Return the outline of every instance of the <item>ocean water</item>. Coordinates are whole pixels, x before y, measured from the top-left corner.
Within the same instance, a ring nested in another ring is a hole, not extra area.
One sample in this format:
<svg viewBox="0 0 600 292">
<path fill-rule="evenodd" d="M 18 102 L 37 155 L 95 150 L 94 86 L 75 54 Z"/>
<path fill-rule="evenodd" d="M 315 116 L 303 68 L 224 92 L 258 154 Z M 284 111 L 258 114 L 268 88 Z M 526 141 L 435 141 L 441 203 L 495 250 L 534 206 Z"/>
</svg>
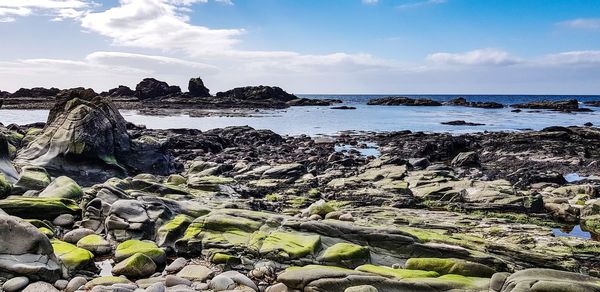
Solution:
<svg viewBox="0 0 600 292">
<path fill-rule="evenodd" d="M 201 117 L 191 117 L 187 115 L 161 116 L 150 116 L 127 110 L 120 111 L 125 119 L 136 124 L 142 124 L 150 128 L 162 129 L 171 128 L 192 128 L 204 130 L 229 126 L 239 126 L 246 125 L 259 129 L 270 129 L 280 134 L 295 135 L 305 134 L 313 136 L 334 134 L 344 131 L 390 131 L 407 130 L 416 131 L 461 133 L 485 131 L 517 131 L 531 129 L 537 130 L 550 126 L 580 126 L 588 122 L 600 126 L 600 108 L 590 108 L 598 111 L 587 113 L 567 113 L 525 110 L 519 113 L 511 113 L 511 108 L 497 109 L 483 109 L 451 106 L 431 107 L 383 106 L 366 106 L 368 99 L 383 97 L 379 95 L 301 95 L 310 98 L 332 98 L 344 100 L 342 105 L 355 106 L 357 110 L 334 110 L 329 107 L 296 107 L 280 110 L 264 110 L 247 117 L 221 117 L 217 116 Z M 421 97 L 444 101 L 461 96 L 470 101 L 493 101 L 505 104 L 512 104 L 532 101 L 549 100 L 559 100 L 575 98 L 581 102 L 596 100 L 600 100 L 600 96 L 569 96 L 485 95 L 470 96 L 460 95 L 409 95 L 409 97 Z M 22 124 L 45 121 L 49 112 L 44 110 L 0 110 L 0 122 L 6 125 L 13 123 Z M 440 124 L 455 120 L 486 124 L 483 126 L 453 126 Z"/>
</svg>

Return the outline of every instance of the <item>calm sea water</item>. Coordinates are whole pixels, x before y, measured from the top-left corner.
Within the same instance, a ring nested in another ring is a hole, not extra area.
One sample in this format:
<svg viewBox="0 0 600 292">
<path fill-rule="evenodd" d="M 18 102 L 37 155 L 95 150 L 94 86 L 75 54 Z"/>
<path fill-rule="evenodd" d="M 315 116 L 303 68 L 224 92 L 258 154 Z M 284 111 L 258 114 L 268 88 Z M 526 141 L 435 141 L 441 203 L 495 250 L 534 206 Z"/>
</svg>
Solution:
<svg viewBox="0 0 600 292">
<path fill-rule="evenodd" d="M 250 117 L 190 117 L 186 115 L 166 116 L 152 116 L 142 115 L 135 111 L 121 111 L 126 120 L 152 128 L 162 129 L 169 128 L 193 128 L 204 130 L 229 126 L 247 125 L 261 129 L 270 129 L 278 133 L 293 135 L 305 134 L 309 135 L 332 134 L 347 130 L 370 131 L 391 131 L 402 130 L 461 133 L 483 131 L 515 131 L 529 129 L 541 129 L 545 127 L 558 125 L 562 126 L 583 125 L 587 121 L 600 126 L 600 108 L 592 108 L 598 112 L 569 114 L 547 111 L 536 112 L 525 110 L 520 113 L 513 113 L 510 108 L 498 109 L 482 109 L 450 106 L 434 107 L 376 106 L 367 106 L 366 102 L 373 98 L 382 97 L 382 95 L 301 95 L 310 98 L 329 98 L 342 99 L 345 105 L 357 107 L 357 110 L 334 110 L 329 107 L 294 107 L 283 110 L 270 110 L 262 111 Z M 411 97 L 425 97 L 440 101 L 444 101 L 461 96 L 470 101 L 493 101 L 505 104 L 512 104 L 532 101 L 549 100 L 577 99 L 581 102 L 596 100 L 600 100 L 600 96 L 567 96 L 493 95 L 407 95 Z M 42 110 L 0 110 L 0 122 L 6 125 L 12 123 L 22 124 L 45 121 L 49 112 Z M 486 126 L 454 126 L 444 125 L 440 123 L 454 120 L 463 120 L 469 122 L 482 123 Z"/>
</svg>

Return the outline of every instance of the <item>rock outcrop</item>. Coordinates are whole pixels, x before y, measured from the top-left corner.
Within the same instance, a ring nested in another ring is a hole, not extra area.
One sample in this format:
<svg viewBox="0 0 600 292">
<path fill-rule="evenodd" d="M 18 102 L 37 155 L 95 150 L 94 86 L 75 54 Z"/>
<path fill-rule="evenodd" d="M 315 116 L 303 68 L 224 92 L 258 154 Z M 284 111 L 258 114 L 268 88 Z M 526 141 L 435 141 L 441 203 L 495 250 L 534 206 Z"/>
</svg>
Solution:
<svg viewBox="0 0 600 292">
<path fill-rule="evenodd" d="M 445 103 L 445 104 L 455 106 L 461 106 L 478 108 L 497 109 L 502 108 L 505 106 L 501 104 L 496 102 L 470 102 L 465 99 L 466 98 L 460 97 L 458 98 L 452 99 Z"/>
<path fill-rule="evenodd" d="M 542 109 L 558 111 L 567 112 L 590 111 L 590 109 L 586 108 L 580 108 L 579 103 L 575 98 L 570 100 L 548 101 L 533 102 L 518 104 L 511 105 L 511 107 L 519 109 Z"/>
<path fill-rule="evenodd" d="M 205 86 L 201 78 L 197 77 L 198 78 L 191 78 L 189 81 L 188 86 L 188 90 L 191 96 L 198 97 L 210 97 L 210 90 L 206 87 Z"/>
<path fill-rule="evenodd" d="M 146 78 L 136 85 L 135 94 L 140 100 L 152 99 L 154 98 L 166 96 L 173 94 L 181 94 L 181 89 L 177 86 L 170 86 L 165 82 L 157 80 L 153 78 Z"/>
<path fill-rule="evenodd" d="M 399 97 L 391 96 L 387 97 L 374 99 L 369 100 L 367 104 L 370 105 L 381 105 L 396 106 L 400 105 L 409 106 L 441 106 L 442 104 L 440 102 L 425 98 L 421 98 L 415 99 L 407 97 Z"/>
<path fill-rule="evenodd" d="M 282 89 L 278 87 L 264 86 L 249 86 L 247 87 L 242 87 L 236 88 L 223 92 L 218 92 L 216 95 L 217 98 L 228 98 L 241 100 L 245 100 L 262 101 L 269 100 L 281 102 L 287 102 L 298 98 L 295 95 L 287 93 Z"/>
</svg>

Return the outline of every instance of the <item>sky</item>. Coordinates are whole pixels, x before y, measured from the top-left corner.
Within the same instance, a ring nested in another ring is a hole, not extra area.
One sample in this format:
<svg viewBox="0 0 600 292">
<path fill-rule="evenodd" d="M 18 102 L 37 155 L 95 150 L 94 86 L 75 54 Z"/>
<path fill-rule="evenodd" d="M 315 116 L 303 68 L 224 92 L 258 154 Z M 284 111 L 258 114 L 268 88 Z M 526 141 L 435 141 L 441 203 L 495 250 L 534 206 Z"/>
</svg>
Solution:
<svg viewBox="0 0 600 292">
<path fill-rule="evenodd" d="M 133 87 L 144 77 L 153 77 L 187 89 L 188 78 L 201 76 L 212 93 L 240 86 L 261 85 L 279 86 L 292 93 L 305 94 L 600 94 L 600 1 L 594 0 L 234 0 L 0 0 L 0 90 L 12 92 L 22 87 L 90 87 L 100 92 L 121 85 Z"/>
</svg>

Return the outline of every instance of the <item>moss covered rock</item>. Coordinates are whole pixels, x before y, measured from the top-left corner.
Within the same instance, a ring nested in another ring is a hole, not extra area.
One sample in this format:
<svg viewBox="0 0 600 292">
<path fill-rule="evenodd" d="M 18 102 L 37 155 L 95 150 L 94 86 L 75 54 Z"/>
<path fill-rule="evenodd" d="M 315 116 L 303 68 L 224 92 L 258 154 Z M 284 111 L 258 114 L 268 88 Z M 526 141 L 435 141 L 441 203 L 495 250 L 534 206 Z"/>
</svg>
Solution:
<svg viewBox="0 0 600 292">
<path fill-rule="evenodd" d="M 193 175 L 189 177 L 189 178 L 187 183 L 189 187 L 196 189 L 207 191 L 220 191 L 220 185 L 226 185 L 234 183 L 235 181 L 234 179 L 226 177 L 212 176 L 205 176 Z"/>
<path fill-rule="evenodd" d="M 308 215 L 319 215 L 323 217 L 329 213 L 335 211 L 336 209 L 333 205 L 323 200 L 319 200 L 308 207 L 307 212 Z"/>
<path fill-rule="evenodd" d="M 369 259 L 370 252 L 368 247 L 358 245 L 350 243 L 338 243 L 326 249 L 324 253 L 319 257 L 319 260 L 325 263 L 339 264 L 348 267 L 353 268 L 359 265 L 366 263 Z"/>
<path fill-rule="evenodd" d="M 81 210 L 75 201 L 69 199 L 51 198 L 42 198 L 20 197 L 13 196 L 3 200 L 0 200 L 0 209 L 11 215 L 27 219 L 41 219 L 52 220 L 62 214 L 81 215 Z"/>
<path fill-rule="evenodd" d="M 167 178 L 165 183 L 176 186 L 183 185 L 187 183 L 187 179 L 181 175 L 176 174 L 172 174 L 174 175 L 171 175 Z"/>
<path fill-rule="evenodd" d="M 475 277 L 491 277 L 496 271 L 489 267 L 481 264 L 458 259 L 428 258 L 412 258 L 406 261 L 405 268 L 408 269 L 415 270 L 434 271 L 442 275 L 452 274 Z"/>
<path fill-rule="evenodd" d="M 92 234 L 84 237 L 80 239 L 77 243 L 77 247 L 85 249 L 91 252 L 96 255 L 104 255 L 110 253 L 112 250 L 111 244 L 101 236 L 96 234 Z"/>
<path fill-rule="evenodd" d="M 12 189 L 12 185 L 6 178 L 4 174 L 0 173 L 0 198 L 4 198 L 10 194 Z"/>
<path fill-rule="evenodd" d="M 376 274 L 388 277 L 393 277 L 397 279 L 423 278 L 436 278 L 440 276 L 440 274 L 434 271 L 413 270 L 405 269 L 395 269 L 390 267 L 371 265 L 362 265 L 355 269 L 358 271 Z"/>
<path fill-rule="evenodd" d="M 72 244 L 55 239 L 50 241 L 53 247 L 55 255 L 59 258 L 70 271 L 75 271 L 73 270 L 79 269 L 93 262 L 94 256 L 90 251 L 80 248 Z"/>
<path fill-rule="evenodd" d="M 114 284 L 127 284 L 132 282 L 130 281 L 125 278 L 113 276 L 102 276 L 104 277 L 99 277 L 92 280 L 88 282 L 84 286 L 86 290 L 90 290 L 96 286 L 110 286 Z"/>
<path fill-rule="evenodd" d="M 29 190 L 35 190 L 37 191 L 42 190 L 48 186 L 51 182 L 50 177 L 46 171 L 43 167 L 31 166 L 27 166 L 22 168 L 19 179 L 15 184 L 13 188 L 13 193 L 21 194 Z"/>
<path fill-rule="evenodd" d="M 116 275 L 123 275 L 129 278 L 141 278 L 146 277 L 151 275 L 155 272 L 157 267 L 153 260 L 149 257 L 141 253 L 137 253 L 120 262 L 112 268 L 112 273 Z"/>
<path fill-rule="evenodd" d="M 39 195 L 39 197 L 46 198 L 64 198 L 76 200 L 80 199 L 83 195 L 83 191 L 79 185 L 75 181 L 68 177 L 64 176 L 60 176 L 47 186 Z"/>
<path fill-rule="evenodd" d="M 157 246 L 154 242 L 150 241 L 132 240 L 127 240 L 117 246 L 115 253 L 115 257 L 117 261 L 122 261 L 137 253 L 143 254 L 149 257 L 157 264 L 163 264 L 166 259 L 165 251 Z"/>
<path fill-rule="evenodd" d="M 220 253 L 214 253 L 211 258 L 211 262 L 215 264 L 239 264 L 240 262 L 240 258 L 228 254 Z"/>
<path fill-rule="evenodd" d="M 156 241 L 159 246 L 170 246 L 179 238 L 183 235 L 190 224 L 192 223 L 193 219 L 192 217 L 186 215 L 180 214 L 175 217 L 159 228 L 157 232 Z"/>
<path fill-rule="evenodd" d="M 320 235 L 304 235 L 299 233 L 289 232 L 272 232 L 264 241 L 260 249 L 260 253 L 264 255 L 272 255 L 277 258 L 290 259 L 297 259 L 314 253 L 318 248 L 320 244 Z"/>
</svg>

